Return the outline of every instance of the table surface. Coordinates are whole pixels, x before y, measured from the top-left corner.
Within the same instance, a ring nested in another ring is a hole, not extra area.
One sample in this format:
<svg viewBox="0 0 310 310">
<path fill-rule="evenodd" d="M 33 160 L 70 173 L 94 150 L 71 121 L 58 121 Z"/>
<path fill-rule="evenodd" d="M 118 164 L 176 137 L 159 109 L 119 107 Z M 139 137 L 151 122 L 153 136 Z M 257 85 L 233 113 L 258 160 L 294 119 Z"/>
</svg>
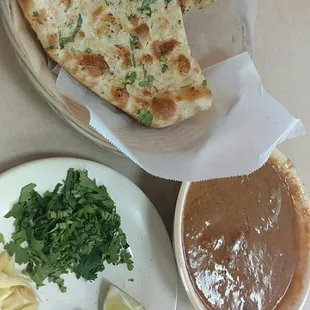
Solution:
<svg viewBox="0 0 310 310">
<path fill-rule="evenodd" d="M 171 235 L 175 202 L 180 184 L 156 178 L 143 171 L 132 162 L 124 157 L 100 148 L 77 132 L 59 118 L 42 99 L 30 83 L 20 68 L 0 22 L 0 141 L 1 145 L 0 158 L 0 173 L 15 166 L 31 160 L 53 156 L 69 156 L 82 157 L 102 163 L 118 171 L 130 179 L 140 187 L 152 201 L 160 213 L 169 232 Z M 286 107 L 295 116 L 302 119 L 306 128 L 310 128 L 310 63 L 309 59 L 310 51 L 310 11 L 309 0 L 282 0 L 280 5 L 278 0 L 260 0 L 259 4 L 253 57 L 266 89 Z M 297 139 L 285 142 L 279 147 L 294 163 L 309 194 L 310 192 L 310 175 L 309 171 L 310 141 L 308 135 Z M 193 309 L 189 302 L 183 289 L 180 284 L 178 304 L 177 310 L 188 310 Z M 310 310 L 310 297 L 304 308 Z"/>
</svg>

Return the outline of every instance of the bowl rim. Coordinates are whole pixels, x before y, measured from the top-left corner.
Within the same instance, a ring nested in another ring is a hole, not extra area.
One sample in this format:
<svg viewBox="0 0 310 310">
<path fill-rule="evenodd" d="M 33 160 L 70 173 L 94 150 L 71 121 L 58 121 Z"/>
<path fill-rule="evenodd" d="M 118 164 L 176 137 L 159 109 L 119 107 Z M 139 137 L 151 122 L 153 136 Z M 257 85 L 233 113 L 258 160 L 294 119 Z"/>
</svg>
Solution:
<svg viewBox="0 0 310 310">
<path fill-rule="evenodd" d="M 70 111 L 60 99 L 56 98 L 48 87 L 39 81 L 32 67 L 27 60 L 27 54 L 23 46 L 19 42 L 12 18 L 12 10 L 11 6 L 13 0 L 0 0 L 0 21 L 2 21 L 6 35 L 10 42 L 16 56 L 18 62 L 31 83 L 44 100 L 52 109 L 60 117 L 68 124 L 80 133 L 103 148 L 123 156 L 125 155 L 109 141 L 100 134 L 92 127 L 79 121 L 72 111 Z"/>
<path fill-rule="evenodd" d="M 183 238 L 182 234 L 183 214 L 187 194 L 192 182 L 187 181 L 182 183 L 179 192 L 176 205 L 173 228 L 173 244 L 177 266 L 182 282 L 188 297 L 196 310 L 207 310 L 200 298 L 197 294 L 188 274 L 186 265 L 185 256 L 183 250 Z M 301 197 L 301 203 L 303 207 L 310 208 L 309 200 L 302 182 L 295 168 L 288 158 L 281 152 L 277 149 L 275 149 L 271 156 L 277 161 L 277 166 L 292 177 L 294 181 L 294 184 L 298 184 L 298 191 Z M 306 302 L 310 288 L 310 246 L 307 251 L 307 256 L 306 271 L 302 280 L 302 287 L 295 299 L 294 306 L 289 310 L 301 310 Z"/>
</svg>

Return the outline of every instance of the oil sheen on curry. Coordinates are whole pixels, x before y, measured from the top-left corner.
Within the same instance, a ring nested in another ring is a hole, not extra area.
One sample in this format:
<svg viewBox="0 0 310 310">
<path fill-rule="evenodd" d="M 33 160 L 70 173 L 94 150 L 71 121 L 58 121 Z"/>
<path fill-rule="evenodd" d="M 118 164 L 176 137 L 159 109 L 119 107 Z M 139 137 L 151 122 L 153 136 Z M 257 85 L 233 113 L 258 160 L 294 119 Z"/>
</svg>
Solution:
<svg viewBox="0 0 310 310">
<path fill-rule="evenodd" d="M 275 309 L 285 294 L 291 282 L 297 262 L 298 247 L 296 242 L 294 204 L 290 196 L 284 178 L 270 160 L 263 168 L 249 176 L 207 181 L 192 184 L 187 197 L 183 225 L 183 241 L 187 267 L 193 286 L 207 309 L 236 309 L 253 310 L 259 309 L 270 310 Z"/>
</svg>

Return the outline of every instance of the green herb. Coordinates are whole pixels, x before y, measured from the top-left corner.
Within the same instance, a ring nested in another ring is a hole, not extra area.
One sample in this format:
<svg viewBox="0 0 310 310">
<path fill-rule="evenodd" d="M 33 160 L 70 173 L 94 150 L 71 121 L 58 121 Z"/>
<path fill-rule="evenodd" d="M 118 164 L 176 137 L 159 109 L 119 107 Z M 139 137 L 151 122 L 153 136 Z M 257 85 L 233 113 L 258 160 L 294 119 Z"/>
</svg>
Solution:
<svg viewBox="0 0 310 310">
<path fill-rule="evenodd" d="M 70 23 L 67 25 L 69 29 L 73 29 L 74 27 L 72 23 Z"/>
<path fill-rule="evenodd" d="M 111 71 L 110 70 L 108 74 L 111 76 L 115 75 L 113 74 L 115 73 Z"/>
<path fill-rule="evenodd" d="M 138 36 L 134 35 L 131 35 L 130 40 L 130 47 L 132 52 L 131 54 L 131 58 L 132 66 L 136 68 L 136 62 L 135 58 L 134 51 L 136 47 L 136 45 L 139 41 L 140 40 Z"/>
<path fill-rule="evenodd" d="M 59 35 L 59 41 L 60 49 L 63 49 L 65 45 L 66 44 L 70 42 L 74 42 L 76 34 L 78 33 L 82 26 L 83 20 L 81 14 L 79 14 L 78 17 L 77 23 L 75 28 L 73 32 L 70 36 L 66 37 L 61 37 L 61 35 Z"/>
<path fill-rule="evenodd" d="M 50 46 L 43 49 L 46 51 L 49 51 L 53 49 L 53 48 L 54 47 Z"/>
<path fill-rule="evenodd" d="M 5 244 L 5 241 L 4 236 L 1 232 L 0 234 L 0 243 Z"/>
<path fill-rule="evenodd" d="M 135 18 L 138 16 L 135 14 L 131 14 L 127 16 L 128 20 L 132 20 L 130 19 Z"/>
<path fill-rule="evenodd" d="M 155 77 L 152 75 L 148 75 L 147 78 L 147 80 L 139 82 L 139 83 L 138 85 L 142 87 L 146 87 L 154 81 Z"/>
<path fill-rule="evenodd" d="M 137 118 L 138 122 L 148 127 L 150 127 L 152 125 L 153 117 L 152 113 L 148 110 L 145 108 L 143 108 L 138 111 Z"/>
<path fill-rule="evenodd" d="M 136 47 L 136 44 L 140 41 L 139 37 L 135 35 L 131 35 L 130 42 L 130 47 L 132 51 L 134 51 Z"/>
<path fill-rule="evenodd" d="M 91 281 L 97 279 L 97 273 L 105 269 L 105 263 L 116 265 L 121 264 L 126 264 L 129 271 L 133 269 L 132 257 L 129 251 L 126 236 L 120 227 L 121 223 L 120 217 L 116 212 L 116 206 L 103 185 L 97 186 L 96 181 L 89 178 L 86 171 L 77 171 L 71 168 L 67 171 L 67 176 L 63 184 L 57 184 L 53 191 L 48 191 L 41 195 L 35 190 L 36 184 L 30 184 L 22 188 L 19 200 L 5 216 L 6 218 L 15 217 L 14 225 L 15 229 L 12 235 L 12 240 L 4 246 L 10 255 L 15 254 L 17 263 L 28 265 L 23 272 L 31 277 L 38 287 L 43 285 L 44 279 L 57 284 L 62 292 L 66 291 L 64 281 L 60 276 L 69 272 L 74 272 L 76 277 Z"/>
<path fill-rule="evenodd" d="M 32 16 L 34 17 L 38 17 L 39 15 L 40 14 L 36 11 L 34 11 Z"/>
<path fill-rule="evenodd" d="M 166 6 L 171 2 L 174 0 L 165 0 Z"/>
<path fill-rule="evenodd" d="M 150 84 L 149 83 L 148 81 L 142 81 L 137 84 L 141 87 L 146 87 Z"/>
<path fill-rule="evenodd" d="M 208 84 L 206 78 L 202 83 L 203 86 L 207 86 Z"/>
<path fill-rule="evenodd" d="M 149 18 L 152 14 L 151 5 L 155 3 L 158 0 L 143 0 L 141 5 L 138 9 L 141 13 L 145 13 Z"/>
<path fill-rule="evenodd" d="M 162 67 L 162 73 L 165 73 L 168 69 L 168 65 L 167 64 L 163 64 Z"/>
<path fill-rule="evenodd" d="M 137 76 L 136 72 L 133 72 L 129 74 L 127 72 L 125 79 L 131 81 L 129 82 L 134 83 L 136 80 Z"/>
<path fill-rule="evenodd" d="M 86 48 L 85 51 L 87 53 L 92 53 L 92 49 L 90 48 Z"/>
</svg>

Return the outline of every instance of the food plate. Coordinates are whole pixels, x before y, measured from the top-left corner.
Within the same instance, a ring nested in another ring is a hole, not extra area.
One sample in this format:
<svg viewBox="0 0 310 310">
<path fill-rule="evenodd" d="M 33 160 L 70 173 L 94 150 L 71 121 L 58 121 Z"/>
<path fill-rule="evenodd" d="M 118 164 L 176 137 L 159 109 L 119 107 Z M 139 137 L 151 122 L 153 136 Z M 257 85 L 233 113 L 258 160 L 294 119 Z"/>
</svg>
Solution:
<svg viewBox="0 0 310 310">
<path fill-rule="evenodd" d="M 87 170 L 90 178 L 95 178 L 98 184 L 106 186 L 110 195 L 115 202 L 118 212 L 122 219 L 122 227 L 127 236 L 133 256 L 135 267 L 133 271 L 128 271 L 125 265 L 114 266 L 106 265 L 106 270 L 98 275 L 98 279 L 92 282 L 86 282 L 82 280 L 77 280 L 74 274 L 63 275 L 67 288 L 67 293 L 61 293 L 55 283 L 49 283 L 37 291 L 42 301 L 39 309 L 46 310 L 52 309 L 73 310 L 96 310 L 101 309 L 104 296 L 108 284 L 114 284 L 126 292 L 138 301 L 148 310 L 169 309 L 176 309 L 177 295 L 177 273 L 171 243 L 163 223 L 154 206 L 138 187 L 120 174 L 109 168 L 100 164 L 86 160 L 71 158 L 54 158 L 31 162 L 15 168 L 5 173 L 0 176 L 0 226 L 6 242 L 8 242 L 13 231 L 13 218 L 7 219 L 3 217 L 11 208 L 14 202 L 18 200 L 21 188 L 29 183 L 37 183 L 37 191 L 41 193 L 52 189 L 59 182 L 64 179 L 69 168 Z M 23 269 L 18 265 L 19 270 Z"/>
</svg>

